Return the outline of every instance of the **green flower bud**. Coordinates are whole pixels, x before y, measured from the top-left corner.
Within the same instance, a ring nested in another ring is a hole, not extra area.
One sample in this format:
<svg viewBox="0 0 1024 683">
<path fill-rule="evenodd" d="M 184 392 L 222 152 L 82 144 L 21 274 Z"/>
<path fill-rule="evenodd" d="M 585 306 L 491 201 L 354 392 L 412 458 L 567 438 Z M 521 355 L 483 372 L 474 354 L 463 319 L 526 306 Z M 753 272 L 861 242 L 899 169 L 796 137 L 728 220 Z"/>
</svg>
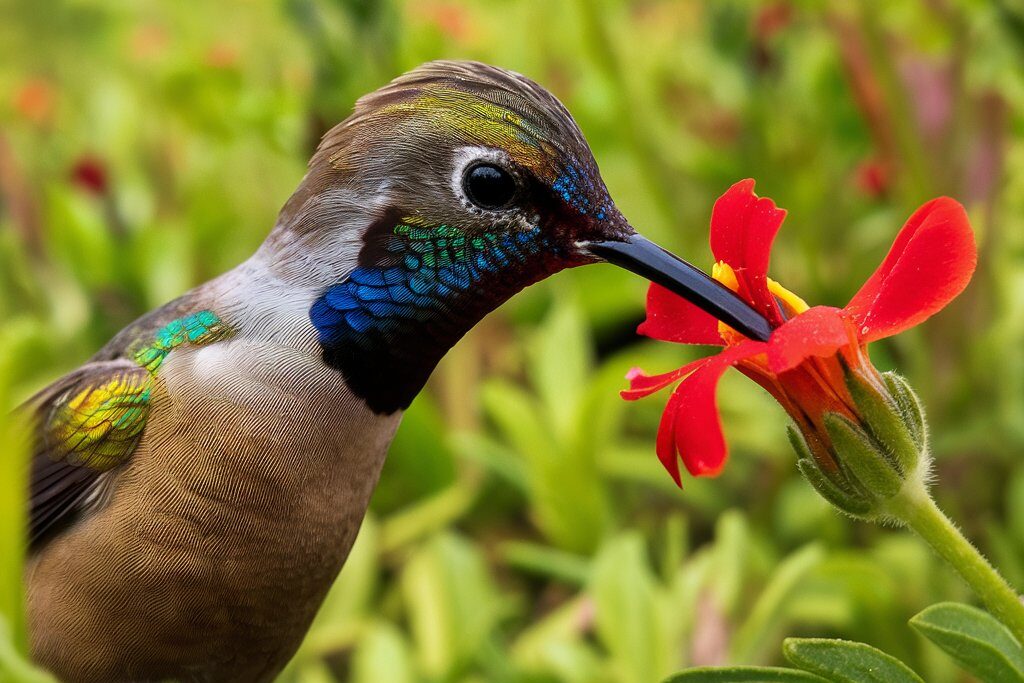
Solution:
<svg viewBox="0 0 1024 683">
<path fill-rule="evenodd" d="M 833 413 L 825 415 L 825 425 L 835 453 L 852 472 L 861 485 L 877 498 L 889 498 L 898 493 L 903 484 L 902 472 L 893 464 L 879 444 L 868 434 L 846 417 Z"/>
<path fill-rule="evenodd" d="M 926 429 L 923 412 L 917 397 L 903 379 L 891 373 L 882 376 L 869 366 L 846 370 L 844 377 L 851 409 L 849 413 L 827 412 L 822 416 L 820 426 L 807 422 L 800 424 L 800 430 L 790 429 L 790 440 L 798 456 L 798 468 L 811 485 L 834 506 L 855 517 L 866 518 L 887 517 L 887 503 L 899 494 L 909 482 L 919 486 L 927 474 Z"/>
<path fill-rule="evenodd" d="M 884 381 L 876 381 L 881 378 L 876 375 L 873 381 L 860 372 L 848 371 L 846 375 L 846 384 L 857 409 L 862 419 L 862 424 L 884 449 L 887 456 L 891 457 L 904 473 L 912 472 L 916 469 L 921 450 L 912 435 L 912 428 L 896 400 L 889 392 Z"/>
</svg>

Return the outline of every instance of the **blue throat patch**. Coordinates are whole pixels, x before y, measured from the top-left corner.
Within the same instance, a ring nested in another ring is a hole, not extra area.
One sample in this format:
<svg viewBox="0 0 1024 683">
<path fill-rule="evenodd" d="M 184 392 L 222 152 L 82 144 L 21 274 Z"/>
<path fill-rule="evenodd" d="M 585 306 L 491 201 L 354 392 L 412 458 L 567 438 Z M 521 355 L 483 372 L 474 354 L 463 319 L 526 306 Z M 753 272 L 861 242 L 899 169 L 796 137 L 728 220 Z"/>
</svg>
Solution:
<svg viewBox="0 0 1024 683">
<path fill-rule="evenodd" d="M 408 407 L 443 354 L 488 312 L 521 289 L 553 271 L 539 252 L 552 249 L 538 228 L 522 232 L 488 232 L 471 235 L 451 226 L 423 227 L 398 224 L 384 242 L 382 251 L 375 255 L 361 254 L 361 264 L 342 282 L 328 289 L 312 306 L 308 315 L 318 332 L 325 362 L 343 373 L 350 388 L 377 413 L 389 413 Z"/>
<path fill-rule="evenodd" d="M 602 192 L 606 200 L 599 203 L 592 203 L 590 197 L 595 195 L 595 185 L 591 177 L 581 173 L 575 165 L 569 165 L 552 185 L 552 188 L 565 204 L 573 208 L 583 216 L 592 216 L 598 220 L 605 220 L 609 213 L 610 199 L 607 198 L 607 192 Z"/>
</svg>

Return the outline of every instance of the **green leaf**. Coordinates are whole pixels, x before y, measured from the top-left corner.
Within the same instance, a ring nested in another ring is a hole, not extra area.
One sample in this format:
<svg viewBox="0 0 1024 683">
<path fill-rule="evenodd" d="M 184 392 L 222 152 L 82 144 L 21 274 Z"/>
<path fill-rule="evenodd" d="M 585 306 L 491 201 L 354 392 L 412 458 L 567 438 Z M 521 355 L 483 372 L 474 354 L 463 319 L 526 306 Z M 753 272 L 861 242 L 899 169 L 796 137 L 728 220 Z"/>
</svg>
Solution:
<svg viewBox="0 0 1024 683">
<path fill-rule="evenodd" d="M 809 672 L 820 675 L 835 683 L 923 683 L 922 679 L 913 671 L 899 660 L 866 644 L 841 640 L 805 638 L 788 638 L 783 645 L 784 655 L 790 663 Z"/>
<path fill-rule="evenodd" d="M 454 449 L 460 457 L 480 464 L 522 492 L 529 493 L 526 465 L 523 460 L 515 451 L 493 438 L 477 433 L 461 433 L 453 436 L 452 441 Z"/>
<path fill-rule="evenodd" d="M 957 661 L 962 667 L 984 681 L 1024 681 L 1024 649 L 1001 623 L 987 612 L 969 605 L 946 602 L 928 607 L 910 620 L 911 626 L 938 646 Z"/>
<path fill-rule="evenodd" d="M 589 644 L 588 622 L 594 606 L 586 595 L 581 595 L 558 606 L 522 631 L 508 649 L 509 656 L 516 666 L 528 671 L 549 671 L 554 680 L 564 683 L 589 683 L 608 680 L 602 674 L 604 661 Z M 546 677 L 539 681 L 548 681 Z"/>
<path fill-rule="evenodd" d="M 391 515 L 382 526 L 380 545 L 383 552 L 391 552 L 413 543 L 419 539 L 449 526 L 467 512 L 476 500 L 480 485 L 477 479 L 468 476 L 464 476 L 449 487 L 429 497 L 415 502 L 406 508 Z"/>
<path fill-rule="evenodd" d="M 797 670 L 773 667 L 735 666 L 737 667 L 703 667 L 691 669 L 675 674 L 667 679 L 662 683 L 823 683 L 827 680 L 815 675 Z"/>
<path fill-rule="evenodd" d="M 719 604 L 726 614 L 733 615 L 740 609 L 745 609 L 741 601 L 743 585 L 750 569 L 749 556 L 751 544 L 751 534 L 749 522 L 745 516 L 737 510 L 729 510 L 720 516 L 715 526 L 714 562 L 716 567 L 712 581 L 712 587 Z"/>
<path fill-rule="evenodd" d="M 818 545 L 809 545 L 793 553 L 780 564 L 750 610 L 749 615 L 735 633 L 731 645 L 731 661 L 764 661 L 761 656 L 767 649 L 776 647 L 785 616 L 786 607 L 807 576 L 823 560 L 824 552 Z"/>
<path fill-rule="evenodd" d="M 390 485 L 375 492 L 373 499 L 373 509 L 379 513 L 390 512 L 405 507 L 411 502 L 438 493 L 456 480 L 455 459 L 449 441 L 450 432 L 436 401 L 427 393 L 418 396 L 404 415 L 400 426 L 390 446 L 384 474 Z"/>
<path fill-rule="evenodd" d="M 1 614 L 0 617 L 0 681 L 15 683 L 57 683 L 55 679 L 49 674 L 33 666 L 22 653 L 17 650 L 8 624 Z"/>
<path fill-rule="evenodd" d="M 331 672 L 329 667 L 324 660 L 317 659 L 308 662 L 296 669 L 289 679 L 295 683 L 337 683 L 337 681 Z"/>
<path fill-rule="evenodd" d="M 14 401 L 8 390 L 10 363 L 18 361 L 9 357 L 0 361 L 0 442 L 4 446 L 3 472 L 0 476 L 0 620 L 3 624 L 5 634 L 0 637 L 9 639 L 14 649 L 24 652 L 27 641 L 23 613 L 22 564 L 25 552 L 27 527 L 25 497 L 28 486 L 29 470 L 29 436 L 25 427 L 10 414 Z M 9 335 L 0 335 L 0 342 L 9 341 Z"/>
<path fill-rule="evenodd" d="M 637 533 L 627 533 L 609 540 L 601 548 L 595 560 L 589 590 L 594 602 L 598 637 L 610 653 L 623 683 L 644 683 L 659 679 L 674 668 L 673 654 L 674 646 L 671 640 L 663 590 L 659 589 L 647 558 L 643 538 Z"/>
<path fill-rule="evenodd" d="M 563 582 L 579 585 L 586 583 L 589 567 L 588 558 L 554 548 L 546 545 L 521 541 L 511 541 L 502 544 L 499 548 L 501 555 L 509 565 L 525 571 L 543 576 L 554 577 Z"/>
<path fill-rule="evenodd" d="M 1017 543 L 1024 544 L 1024 470 L 1018 470 L 1009 481 L 1004 499 L 1006 510 L 1006 520 L 1005 524 Z"/>
<path fill-rule="evenodd" d="M 575 413 L 579 410 L 582 397 L 590 379 L 592 363 L 589 340 L 578 308 L 564 297 L 557 300 L 547 319 L 529 346 L 530 360 L 529 369 L 533 382 L 543 402 L 546 415 L 559 438 L 565 438 L 569 433 Z"/>
<path fill-rule="evenodd" d="M 545 421 L 544 406 L 536 397 L 507 382 L 491 381 L 486 384 L 482 392 L 483 404 L 488 416 L 525 466 L 526 482 L 534 519 L 544 534 L 561 548 L 575 552 L 592 553 L 605 535 L 609 525 L 611 512 L 607 495 L 594 465 L 593 454 L 563 448 Z"/>
<path fill-rule="evenodd" d="M 488 417 L 492 420 L 500 433 L 529 465 L 538 467 L 555 459 L 559 454 L 558 445 L 554 442 L 545 426 L 542 408 L 530 395 L 514 384 L 500 381 L 490 381 L 483 387 L 481 398 Z"/>
<path fill-rule="evenodd" d="M 355 683 L 373 683 L 384 681 L 391 683 L 410 683 L 415 680 L 413 663 L 408 646 L 402 634 L 395 626 L 386 622 L 378 622 L 362 637 L 353 657 L 351 680 Z"/>
<path fill-rule="evenodd" d="M 494 587 L 482 554 L 465 540 L 450 534 L 442 534 L 429 542 L 410 559 L 402 573 L 401 588 L 420 666 L 424 673 L 431 678 L 445 678 L 474 657 L 495 624 L 499 608 Z"/>
</svg>

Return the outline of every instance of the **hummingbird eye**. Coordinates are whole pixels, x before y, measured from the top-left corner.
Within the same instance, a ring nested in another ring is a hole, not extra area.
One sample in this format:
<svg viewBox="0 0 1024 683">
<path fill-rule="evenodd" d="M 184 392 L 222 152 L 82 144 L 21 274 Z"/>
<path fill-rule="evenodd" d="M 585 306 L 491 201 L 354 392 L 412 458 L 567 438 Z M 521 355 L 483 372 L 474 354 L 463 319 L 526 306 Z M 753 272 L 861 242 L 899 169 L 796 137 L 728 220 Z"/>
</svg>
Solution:
<svg viewBox="0 0 1024 683">
<path fill-rule="evenodd" d="M 515 179 L 510 173 L 495 165 L 487 163 L 478 163 L 467 168 L 464 175 L 463 184 L 465 194 L 472 203 L 485 210 L 497 210 L 505 208 L 510 204 L 515 196 L 517 188 Z"/>
</svg>

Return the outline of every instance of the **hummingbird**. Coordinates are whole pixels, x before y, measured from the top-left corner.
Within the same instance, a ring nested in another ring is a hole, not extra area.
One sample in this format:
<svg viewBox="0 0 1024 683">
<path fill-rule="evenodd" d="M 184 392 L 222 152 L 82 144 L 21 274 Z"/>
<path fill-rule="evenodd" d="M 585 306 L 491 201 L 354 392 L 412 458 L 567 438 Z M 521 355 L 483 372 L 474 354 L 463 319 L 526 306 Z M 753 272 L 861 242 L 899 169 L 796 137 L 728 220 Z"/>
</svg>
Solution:
<svg viewBox="0 0 1024 683">
<path fill-rule="evenodd" d="M 729 290 L 639 235 L 614 206 L 584 137 L 565 107 L 545 89 L 518 73 L 475 62 L 441 61 L 426 63 L 358 100 L 351 115 L 325 134 L 267 238 L 249 260 L 129 324 L 88 361 L 42 390 L 21 408 L 32 429 L 29 548 L 24 577 L 32 657 L 62 679 L 79 683 L 118 681 L 270 681 L 292 657 L 353 544 L 399 420 L 446 351 L 483 317 L 521 289 L 566 268 L 608 261 L 670 288 L 754 339 L 769 336 L 768 322 Z"/>
</svg>

